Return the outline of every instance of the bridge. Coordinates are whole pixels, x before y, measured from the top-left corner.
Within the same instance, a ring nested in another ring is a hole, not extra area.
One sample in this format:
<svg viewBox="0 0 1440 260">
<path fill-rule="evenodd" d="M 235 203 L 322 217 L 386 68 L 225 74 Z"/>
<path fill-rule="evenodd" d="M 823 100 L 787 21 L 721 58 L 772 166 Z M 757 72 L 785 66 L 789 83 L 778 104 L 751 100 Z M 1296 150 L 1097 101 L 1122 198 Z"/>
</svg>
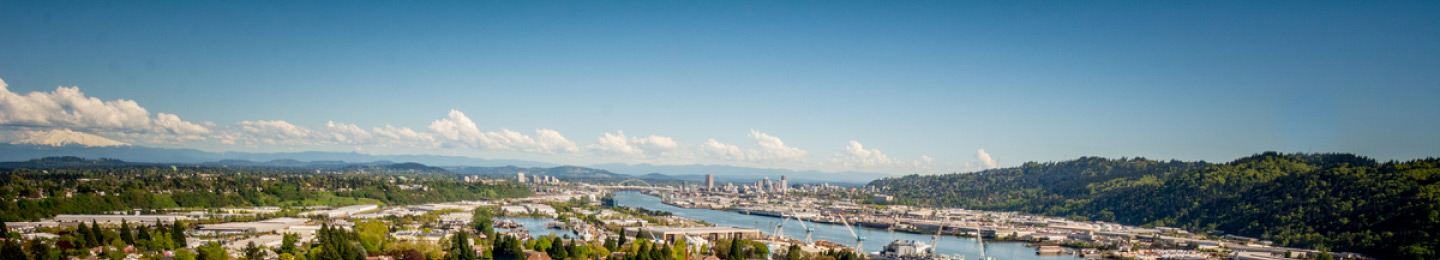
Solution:
<svg viewBox="0 0 1440 260">
<path fill-rule="evenodd" d="M 675 191 L 679 189 L 669 186 L 657 186 L 640 179 L 628 179 L 612 185 L 599 185 L 593 186 L 600 188 L 610 190 L 644 191 L 650 191 L 654 190 L 665 191 Z"/>
</svg>

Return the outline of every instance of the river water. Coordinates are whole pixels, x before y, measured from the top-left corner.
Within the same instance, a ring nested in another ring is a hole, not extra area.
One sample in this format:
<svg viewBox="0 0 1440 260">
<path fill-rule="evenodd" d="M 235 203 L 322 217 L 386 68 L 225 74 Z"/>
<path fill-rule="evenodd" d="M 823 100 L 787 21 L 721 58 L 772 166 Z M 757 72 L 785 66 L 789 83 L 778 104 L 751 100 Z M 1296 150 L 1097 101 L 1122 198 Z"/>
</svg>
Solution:
<svg viewBox="0 0 1440 260">
<path fill-rule="evenodd" d="M 523 225 L 522 229 L 527 229 L 529 235 L 534 238 L 549 235 L 558 237 L 571 234 L 571 230 L 550 229 L 545 226 L 545 224 L 556 221 L 554 219 L 548 218 L 509 217 L 495 218 L 502 221 L 507 220 L 516 222 Z M 501 228 L 496 228 L 496 231 L 502 233 L 511 231 L 509 229 Z"/>
<path fill-rule="evenodd" d="M 629 191 L 615 193 L 615 203 L 620 206 L 634 207 L 671 212 L 676 216 L 703 221 L 718 225 L 760 229 L 763 233 L 772 234 L 777 222 L 782 222 L 781 218 L 745 214 L 718 210 L 682 208 L 662 203 L 660 198 L 642 193 Z M 1054 256 L 1037 256 L 1034 248 L 1025 247 L 1023 243 L 1009 242 L 986 242 L 985 249 L 987 255 L 998 260 L 1071 260 L 1080 258 L 1068 255 Z M 933 236 L 859 227 L 855 231 L 865 239 L 863 249 L 867 252 L 879 251 L 892 240 L 915 240 L 929 244 Z M 941 236 L 938 249 L 940 254 L 949 255 L 962 255 L 968 260 L 980 259 L 980 249 L 975 239 L 950 236 Z M 811 235 L 813 240 L 827 240 L 841 244 L 852 246 L 856 244 L 854 236 L 842 225 L 815 223 L 806 223 L 815 226 Z M 791 221 L 783 225 L 783 234 L 788 237 L 804 240 L 805 230 L 799 223 Z"/>
</svg>

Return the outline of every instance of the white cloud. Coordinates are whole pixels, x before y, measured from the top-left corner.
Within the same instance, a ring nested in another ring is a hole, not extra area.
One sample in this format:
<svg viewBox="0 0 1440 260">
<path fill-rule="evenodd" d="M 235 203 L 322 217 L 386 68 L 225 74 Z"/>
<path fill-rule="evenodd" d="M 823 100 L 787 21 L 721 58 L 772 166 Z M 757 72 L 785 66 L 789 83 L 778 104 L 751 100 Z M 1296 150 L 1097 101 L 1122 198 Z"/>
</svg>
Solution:
<svg viewBox="0 0 1440 260">
<path fill-rule="evenodd" d="M 700 152 L 713 158 L 728 161 L 762 163 L 793 162 L 803 162 L 808 152 L 795 147 L 786 146 L 781 139 L 753 129 L 749 135 L 756 143 L 757 149 L 744 149 L 734 145 L 722 143 L 714 139 L 710 139 L 700 147 Z"/>
<path fill-rule="evenodd" d="M 364 143 L 369 142 L 372 138 L 371 134 L 355 125 L 351 124 L 338 123 L 331 121 L 327 121 L 326 128 L 329 131 L 328 136 L 334 142 L 347 144 Z"/>
<path fill-rule="evenodd" d="M 922 155 L 916 160 L 906 160 L 893 158 L 885 154 L 878 149 L 868 149 L 860 142 L 852 140 L 837 153 L 830 156 L 829 160 L 834 166 L 828 168 L 835 170 L 868 171 L 896 174 L 927 173 L 934 171 L 935 159 L 929 156 Z"/>
<path fill-rule="evenodd" d="M 149 112 L 135 101 L 122 99 L 104 101 L 94 97 L 88 97 L 76 87 L 58 87 L 52 92 L 33 92 L 23 95 L 9 91 L 6 83 L 0 79 L 0 126 L 12 128 L 68 129 L 163 142 L 175 142 L 193 140 L 202 140 L 213 131 L 207 126 L 182 120 L 174 114 L 159 113 L 152 119 Z"/>
<path fill-rule="evenodd" d="M 579 151 L 578 146 L 553 130 L 545 129 L 537 129 L 536 134 L 542 138 L 539 140 L 515 131 L 505 129 L 495 132 L 481 132 L 473 121 L 458 110 L 451 109 L 447 118 L 434 121 L 428 128 L 441 140 L 455 142 L 457 143 L 442 143 L 446 146 L 455 146 L 482 149 L 511 150 L 550 153 Z"/>
<path fill-rule="evenodd" d="M 373 134 L 378 139 L 384 139 L 385 141 L 379 143 L 383 145 L 395 145 L 406 144 L 435 146 L 435 139 L 432 134 L 419 132 L 407 127 L 395 127 L 386 123 L 384 128 L 375 127 L 371 130 Z"/>
<path fill-rule="evenodd" d="M 578 152 L 579 148 L 577 144 L 567 139 L 557 131 L 549 129 L 537 129 L 537 130 L 534 146 L 534 150 L 552 152 L 564 152 L 569 153 Z"/>
<path fill-rule="evenodd" d="M 597 139 L 596 143 L 587 146 L 587 149 L 602 155 L 622 156 L 638 158 L 654 158 L 660 156 L 665 153 L 676 150 L 680 145 L 671 138 L 653 135 L 645 137 L 628 137 L 620 130 L 616 134 L 606 133 Z"/>
<path fill-rule="evenodd" d="M 298 126 L 282 120 L 260 120 L 258 121 L 244 121 L 237 123 L 245 137 L 242 138 L 247 141 L 256 141 L 268 144 L 297 145 L 319 144 L 312 135 L 314 132 L 307 128 Z"/>
<path fill-rule="evenodd" d="M 452 109 L 449 113 L 449 118 L 433 121 L 428 129 L 433 132 L 439 137 L 446 140 L 458 141 L 462 141 L 468 144 L 476 144 L 476 140 L 484 136 L 472 121 L 460 111 Z"/>
<path fill-rule="evenodd" d="M 750 137 L 755 140 L 757 144 L 760 148 L 755 155 L 757 161 L 791 161 L 804 160 L 807 152 L 798 148 L 786 146 L 779 138 L 752 129 Z"/>
<path fill-rule="evenodd" d="M 984 168 L 981 170 L 987 169 L 991 169 L 998 168 L 998 162 L 992 158 L 990 154 L 988 154 L 983 148 L 977 150 L 976 158 Z"/>
<path fill-rule="evenodd" d="M 734 145 L 726 144 L 720 142 L 714 139 L 710 139 L 701 146 L 701 151 L 706 154 L 718 159 L 730 161 L 749 161 L 749 157 L 746 151 Z"/>
<path fill-rule="evenodd" d="M 862 144 L 857 141 L 851 140 L 849 144 L 843 149 L 841 153 L 832 156 L 832 160 L 848 167 L 864 167 L 887 166 L 893 165 L 894 161 L 877 149 L 866 149 Z"/>
</svg>

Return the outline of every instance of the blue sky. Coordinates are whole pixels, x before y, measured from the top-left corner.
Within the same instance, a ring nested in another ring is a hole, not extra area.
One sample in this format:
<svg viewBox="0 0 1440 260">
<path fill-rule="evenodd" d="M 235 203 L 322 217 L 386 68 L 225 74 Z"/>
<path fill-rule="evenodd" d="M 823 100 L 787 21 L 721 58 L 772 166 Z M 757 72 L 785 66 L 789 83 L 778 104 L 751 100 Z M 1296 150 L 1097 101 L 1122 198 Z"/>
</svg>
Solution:
<svg viewBox="0 0 1440 260">
<path fill-rule="evenodd" d="M 849 170 L 895 173 L 942 173 L 1093 156 L 1222 161 L 1270 150 L 1289 152 L 1352 152 L 1386 161 L 1440 155 L 1440 15 L 1440 1 L 1254 1 L 808 2 L 468 2 L 122 2 L 0 1 L 0 77 L 8 86 L 0 108 L 0 129 L 17 141 L 32 132 L 68 129 L 144 146 L 197 148 L 212 151 L 356 151 L 381 154 L 442 154 L 580 164 L 608 163 L 713 164 L 834 171 Z M 404 127 L 414 135 L 380 136 Z"/>
</svg>

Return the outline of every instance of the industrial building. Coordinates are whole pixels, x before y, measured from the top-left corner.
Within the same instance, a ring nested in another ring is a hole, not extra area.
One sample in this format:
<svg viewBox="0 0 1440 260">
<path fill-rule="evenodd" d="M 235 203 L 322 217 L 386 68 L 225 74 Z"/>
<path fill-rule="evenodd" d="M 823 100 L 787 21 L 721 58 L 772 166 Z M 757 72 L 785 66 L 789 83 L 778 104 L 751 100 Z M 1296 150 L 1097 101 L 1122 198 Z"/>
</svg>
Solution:
<svg viewBox="0 0 1440 260">
<path fill-rule="evenodd" d="M 671 227 L 633 227 L 624 229 L 627 234 L 634 233 L 637 237 L 644 238 L 652 238 L 661 239 L 669 242 L 673 242 L 681 238 L 693 237 L 700 238 L 710 241 L 739 237 L 745 239 L 758 239 L 763 238 L 763 234 L 757 229 L 730 227 L 699 227 L 693 228 Z"/>
<path fill-rule="evenodd" d="M 53 219 L 62 225 L 69 226 L 75 225 L 79 223 L 89 223 L 93 222 L 101 225 L 112 226 L 118 226 L 123 222 L 129 223 L 133 225 L 143 223 L 147 225 L 154 225 L 157 223 L 171 223 L 178 221 L 188 220 L 189 217 L 172 215 L 58 215 Z"/>
<path fill-rule="evenodd" d="M 317 210 L 304 213 L 301 215 L 308 216 L 323 216 L 333 218 L 343 217 L 353 215 L 362 212 L 379 209 L 378 205 L 353 205 L 327 210 Z"/>
<path fill-rule="evenodd" d="M 203 234 L 215 235 L 265 233 L 279 232 L 287 229 L 292 226 L 302 225 L 309 221 L 307 219 L 291 218 L 277 218 L 273 219 L 254 222 L 238 222 L 201 225 L 197 232 Z"/>
</svg>

